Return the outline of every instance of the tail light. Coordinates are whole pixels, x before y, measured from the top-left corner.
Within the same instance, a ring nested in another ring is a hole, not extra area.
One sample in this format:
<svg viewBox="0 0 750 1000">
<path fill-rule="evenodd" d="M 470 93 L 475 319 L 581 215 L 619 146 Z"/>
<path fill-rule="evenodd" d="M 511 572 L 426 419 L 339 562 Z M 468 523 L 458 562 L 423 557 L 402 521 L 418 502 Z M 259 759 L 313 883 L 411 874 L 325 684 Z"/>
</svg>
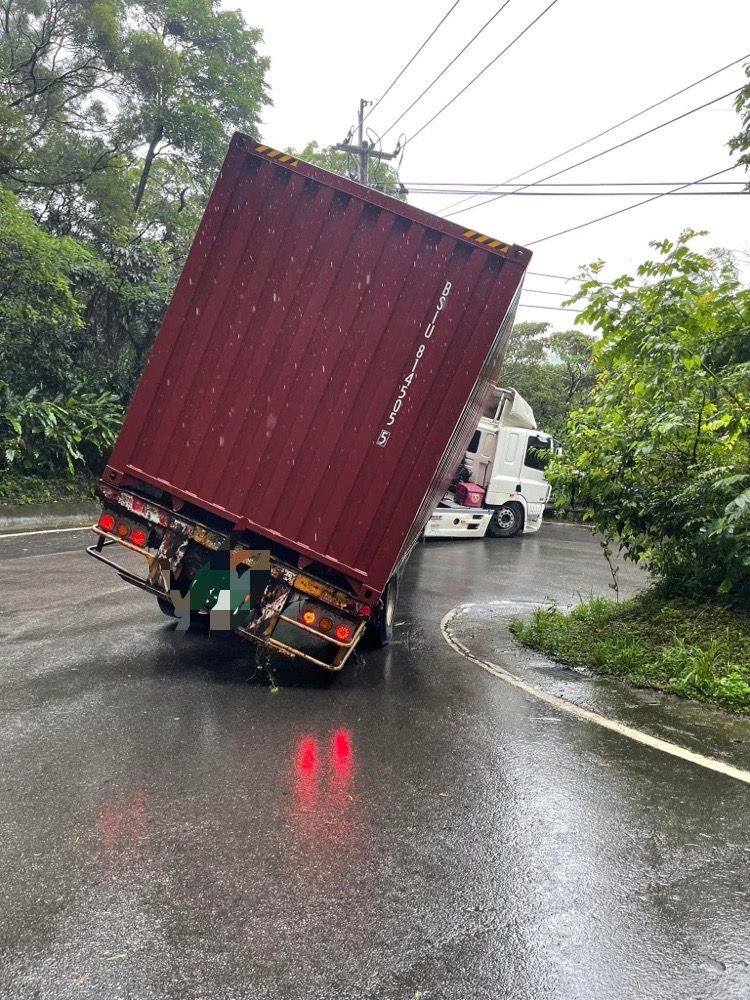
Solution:
<svg viewBox="0 0 750 1000">
<path fill-rule="evenodd" d="M 303 624 L 309 627 L 313 627 L 317 621 L 317 614 L 313 611 L 308 609 L 301 612 L 300 618 Z"/>
<path fill-rule="evenodd" d="M 98 524 L 100 529 L 108 533 L 115 527 L 116 521 L 114 516 L 105 512 L 100 516 Z"/>
<path fill-rule="evenodd" d="M 336 627 L 334 634 L 337 640 L 345 643 L 350 641 L 352 636 L 352 630 L 350 626 L 345 624 L 341 624 Z"/>
<path fill-rule="evenodd" d="M 364 605 L 359 606 L 359 613 L 361 617 L 365 618 L 369 618 L 371 614 L 371 607 Z"/>
<path fill-rule="evenodd" d="M 147 537 L 146 532 L 140 529 L 134 529 L 130 536 L 130 541 L 135 545 L 139 547 L 146 547 Z"/>
<path fill-rule="evenodd" d="M 123 522 L 119 522 L 117 526 L 116 531 L 117 535 L 121 538 L 126 538 L 130 530 L 127 524 Z"/>
</svg>

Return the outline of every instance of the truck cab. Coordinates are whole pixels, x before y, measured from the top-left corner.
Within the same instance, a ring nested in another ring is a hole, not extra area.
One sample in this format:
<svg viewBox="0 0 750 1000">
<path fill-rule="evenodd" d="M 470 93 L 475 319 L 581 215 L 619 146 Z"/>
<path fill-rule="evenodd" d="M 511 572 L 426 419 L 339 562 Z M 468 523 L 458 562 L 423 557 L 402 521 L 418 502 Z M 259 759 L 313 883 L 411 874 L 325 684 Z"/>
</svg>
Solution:
<svg viewBox="0 0 750 1000">
<path fill-rule="evenodd" d="M 544 473 L 549 458 L 557 446 L 550 435 L 538 430 L 532 407 L 515 390 L 494 387 L 466 454 L 465 463 L 471 474 L 471 481 L 485 488 L 485 505 L 495 511 L 486 532 L 496 537 L 510 537 L 521 531 L 527 533 L 537 531 L 541 525 L 545 506 L 550 497 L 551 487 Z"/>
</svg>

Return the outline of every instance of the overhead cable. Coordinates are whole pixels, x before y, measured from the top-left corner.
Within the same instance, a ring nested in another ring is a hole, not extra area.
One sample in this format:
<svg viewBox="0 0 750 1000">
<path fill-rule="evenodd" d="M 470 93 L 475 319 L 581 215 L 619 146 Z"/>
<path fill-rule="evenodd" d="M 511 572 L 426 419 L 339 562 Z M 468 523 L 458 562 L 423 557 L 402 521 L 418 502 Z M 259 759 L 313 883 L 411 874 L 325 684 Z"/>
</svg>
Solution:
<svg viewBox="0 0 750 1000">
<path fill-rule="evenodd" d="M 518 302 L 519 307 L 560 311 L 570 312 L 580 316 L 581 310 L 577 310 L 567 307 L 561 307 L 538 305 L 531 303 Z"/>
<path fill-rule="evenodd" d="M 581 182 L 569 182 L 535 183 L 534 187 L 634 187 L 657 186 L 674 186 L 687 182 L 661 181 L 637 181 L 603 182 L 599 181 Z M 488 182 L 414 182 L 404 181 L 405 186 L 417 188 L 425 187 L 450 188 L 486 187 Z M 719 181 L 707 182 L 706 186 L 733 186 L 740 185 L 744 186 L 746 182 L 742 180 L 734 181 Z M 516 190 L 518 185 L 509 181 L 490 185 L 494 187 L 508 187 Z M 486 192 L 478 192 L 482 194 Z"/>
<path fill-rule="evenodd" d="M 641 191 L 553 191 L 519 190 L 508 192 L 508 196 L 555 197 L 639 197 L 645 193 Z M 750 191 L 744 189 L 732 191 L 700 190 L 692 190 L 688 191 L 674 189 L 669 191 L 659 192 L 645 192 L 661 195 L 708 197 L 709 196 L 750 196 Z M 434 195 L 459 194 L 464 192 L 460 189 L 422 188 L 404 185 L 411 194 Z M 690 187 L 693 182 L 688 182 L 683 186 Z"/>
<path fill-rule="evenodd" d="M 675 193 L 678 189 L 656 194 L 641 201 L 633 205 L 630 205 L 594 219 L 567 228 L 542 238 L 532 241 L 526 242 L 525 246 L 531 246 L 586 227 L 613 217 L 641 206 L 654 201 L 669 194 Z M 738 168 L 734 165 L 700 179 L 704 181 L 731 171 Z M 691 185 L 687 183 L 686 187 Z"/>
<path fill-rule="evenodd" d="M 507 6 L 512 0 L 505 0 L 500 6 L 474 35 L 459 52 L 421 92 L 412 102 L 381 135 L 386 136 L 429 91 L 455 63 L 484 31 L 491 23 Z"/>
<path fill-rule="evenodd" d="M 407 139 L 404 145 L 408 145 L 431 124 L 460 97 L 488 70 L 517 42 L 559 1 L 551 0 L 547 7 L 520 32 L 478 73 L 474 77 L 415 132 Z"/>
<path fill-rule="evenodd" d="M 503 184 L 509 183 L 547 165 L 552 162 L 604 136 L 695 87 L 719 74 L 750 58 L 750 54 L 747 54 L 715 70 L 699 79 L 635 113 L 585 140 L 581 141 L 561 152 L 509 178 Z M 465 198 L 460 201 L 446 207 L 446 212 L 471 199 Z M 501 185 L 491 184 L 483 194 L 487 194 Z"/>
<path fill-rule="evenodd" d="M 667 126 L 672 124 L 738 93 L 744 87 L 737 87 L 730 91 L 700 105 L 680 114 L 669 120 L 596 153 L 541 178 L 537 181 L 529 182 L 518 187 L 513 194 L 542 183 L 594 160 L 654 133 Z M 471 206 L 472 210 L 508 196 L 511 192 L 503 191 Z M 442 213 L 444 218 L 448 218 L 456 214 L 461 214 L 468 209 L 461 209 L 453 212 Z"/>
<path fill-rule="evenodd" d="M 452 13 L 462 0 L 456 0 L 443 17 L 439 21 L 409 60 L 373 105 L 364 117 L 363 122 L 367 119 L 387 95 L 426 46 L 451 13 Z"/>
</svg>

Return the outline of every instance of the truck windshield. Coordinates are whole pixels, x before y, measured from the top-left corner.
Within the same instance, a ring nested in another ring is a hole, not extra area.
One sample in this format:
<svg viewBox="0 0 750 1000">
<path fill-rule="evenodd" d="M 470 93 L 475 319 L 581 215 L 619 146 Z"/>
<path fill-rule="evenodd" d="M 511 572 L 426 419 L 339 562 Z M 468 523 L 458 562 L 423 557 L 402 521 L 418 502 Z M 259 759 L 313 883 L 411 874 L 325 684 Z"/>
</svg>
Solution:
<svg viewBox="0 0 750 1000">
<path fill-rule="evenodd" d="M 524 463 L 526 467 L 542 471 L 546 468 L 552 453 L 551 449 L 552 439 L 548 437 L 544 437 L 537 435 L 530 435 L 528 441 Z"/>
</svg>

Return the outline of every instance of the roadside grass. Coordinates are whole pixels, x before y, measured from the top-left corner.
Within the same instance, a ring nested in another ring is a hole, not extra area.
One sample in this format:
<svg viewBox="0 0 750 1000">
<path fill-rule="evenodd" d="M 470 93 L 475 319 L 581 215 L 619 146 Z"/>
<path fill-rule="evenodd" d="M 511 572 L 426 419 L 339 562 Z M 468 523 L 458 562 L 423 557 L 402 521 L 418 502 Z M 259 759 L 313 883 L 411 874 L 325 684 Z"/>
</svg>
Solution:
<svg viewBox="0 0 750 1000">
<path fill-rule="evenodd" d="M 82 473 L 75 478 L 24 475 L 6 470 L 0 474 L 0 505 L 43 503 L 60 501 L 94 500 L 94 488 L 97 480 L 93 475 Z"/>
<path fill-rule="evenodd" d="M 750 611 L 717 603 L 704 603 L 683 599 L 664 599 L 654 592 L 646 592 L 630 600 L 619 603 L 600 597 L 591 597 L 569 612 L 563 612 L 553 605 L 536 610 L 530 620 L 515 619 L 511 624 L 511 632 L 523 644 L 542 651 L 564 664 L 587 667 L 596 673 L 623 678 L 637 686 L 655 688 L 750 715 Z"/>
</svg>

